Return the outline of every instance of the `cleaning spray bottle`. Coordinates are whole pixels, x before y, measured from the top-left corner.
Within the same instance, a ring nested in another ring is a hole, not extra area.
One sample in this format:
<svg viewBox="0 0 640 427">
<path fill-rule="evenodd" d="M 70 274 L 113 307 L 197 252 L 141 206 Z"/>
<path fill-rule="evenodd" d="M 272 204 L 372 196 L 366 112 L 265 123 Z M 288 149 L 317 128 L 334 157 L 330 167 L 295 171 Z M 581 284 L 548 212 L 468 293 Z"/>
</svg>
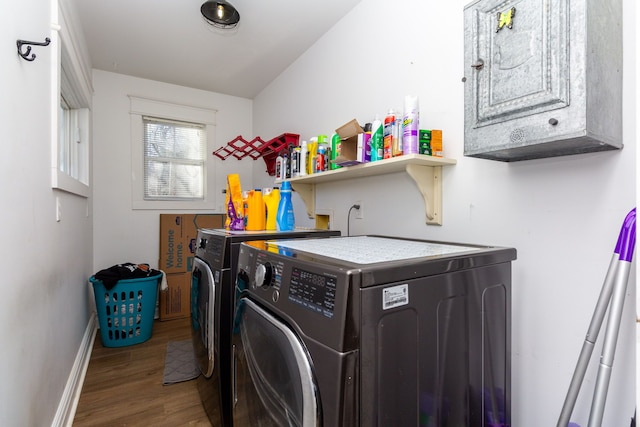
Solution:
<svg viewBox="0 0 640 427">
<path fill-rule="evenodd" d="M 316 172 L 316 164 L 315 166 L 316 161 L 318 145 L 318 141 L 317 137 L 311 137 L 307 145 L 308 152 L 307 161 L 306 168 L 307 166 L 307 174 L 311 175 Z"/>
<path fill-rule="evenodd" d="M 363 134 L 363 157 L 361 161 L 364 163 L 371 162 L 371 154 L 372 150 L 371 147 L 372 123 L 366 123 L 363 128 L 364 132 Z"/>
<path fill-rule="evenodd" d="M 284 160 L 283 155 L 281 152 L 277 154 L 275 166 L 276 174 L 276 180 L 282 180 L 284 175 L 283 174 L 284 169 L 283 166 L 283 162 Z"/>
<path fill-rule="evenodd" d="M 283 181 L 280 191 L 280 199 L 277 214 L 277 231 L 292 231 L 295 227 L 295 219 L 292 200 L 292 191 L 290 181 Z"/>
<path fill-rule="evenodd" d="M 296 147 L 292 150 L 291 159 L 291 177 L 299 177 L 300 175 L 300 165 L 301 149 L 300 147 Z"/>
<path fill-rule="evenodd" d="M 305 176 L 309 173 L 307 173 L 308 153 L 307 141 L 303 140 L 301 144 L 300 156 L 299 175 L 301 176 Z"/>
<path fill-rule="evenodd" d="M 417 96 L 409 95 L 405 97 L 403 124 L 403 154 L 417 154 L 418 152 L 419 109 L 419 102 Z"/>
<path fill-rule="evenodd" d="M 340 166 L 334 163 L 336 158 L 340 155 L 341 145 L 341 139 L 338 133 L 334 133 L 331 138 L 331 149 L 330 168 L 331 170 L 340 168 Z"/>
<path fill-rule="evenodd" d="M 371 135 L 371 162 L 381 160 L 383 159 L 384 140 L 383 133 L 383 126 L 381 121 L 378 115 L 376 115 L 374 121 L 372 122 Z"/>
<path fill-rule="evenodd" d="M 393 157 L 394 132 L 395 122 L 395 114 L 393 110 L 389 110 L 387 114 L 384 119 L 383 130 L 383 158 L 385 159 Z"/>
<path fill-rule="evenodd" d="M 393 157 L 399 156 L 403 154 L 403 125 L 402 127 L 403 119 L 399 114 L 395 116 L 395 121 L 393 129 L 393 134 L 392 153 Z"/>
</svg>

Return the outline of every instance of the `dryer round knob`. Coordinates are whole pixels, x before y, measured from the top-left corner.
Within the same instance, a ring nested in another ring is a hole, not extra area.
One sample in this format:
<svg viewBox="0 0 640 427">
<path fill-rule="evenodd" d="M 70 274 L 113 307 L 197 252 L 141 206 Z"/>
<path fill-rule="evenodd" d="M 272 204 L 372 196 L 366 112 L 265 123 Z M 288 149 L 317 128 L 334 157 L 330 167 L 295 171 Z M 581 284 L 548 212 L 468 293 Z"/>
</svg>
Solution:
<svg viewBox="0 0 640 427">
<path fill-rule="evenodd" d="M 267 288 L 271 286 L 272 279 L 273 269 L 272 265 L 268 262 L 264 264 L 259 264 L 256 266 L 255 277 L 255 281 L 256 285 L 265 288 Z"/>
</svg>

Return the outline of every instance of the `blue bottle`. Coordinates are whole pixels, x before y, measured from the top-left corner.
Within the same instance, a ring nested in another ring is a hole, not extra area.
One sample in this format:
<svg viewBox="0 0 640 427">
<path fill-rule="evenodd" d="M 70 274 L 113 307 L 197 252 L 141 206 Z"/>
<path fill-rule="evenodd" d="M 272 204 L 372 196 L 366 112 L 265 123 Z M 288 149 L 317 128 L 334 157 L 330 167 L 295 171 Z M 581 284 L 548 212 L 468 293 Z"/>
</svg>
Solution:
<svg viewBox="0 0 640 427">
<path fill-rule="evenodd" d="M 291 185 L 289 181 L 284 181 L 281 186 L 280 191 L 280 201 L 278 207 L 276 222 L 278 232 L 279 231 L 290 231 L 295 229 L 295 218 L 291 196 L 292 194 Z"/>
</svg>

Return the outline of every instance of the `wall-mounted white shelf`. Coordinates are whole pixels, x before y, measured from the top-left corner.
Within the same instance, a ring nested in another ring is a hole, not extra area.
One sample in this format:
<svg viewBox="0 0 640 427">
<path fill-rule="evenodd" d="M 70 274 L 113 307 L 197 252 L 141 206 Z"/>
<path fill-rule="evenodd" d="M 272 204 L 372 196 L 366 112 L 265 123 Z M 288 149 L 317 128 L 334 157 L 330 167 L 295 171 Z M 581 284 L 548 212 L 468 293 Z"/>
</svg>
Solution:
<svg viewBox="0 0 640 427">
<path fill-rule="evenodd" d="M 345 180 L 369 176 L 374 176 L 405 171 L 415 182 L 424 199 L 427 224 L 442 225 L 442 187 L 441 174 L 442 166 L 451 166 L 458 162 L 454 159 L 443 158 L 417 154 L 410 154 L 379 161 L 351 166 L 301 177 L 292 178 L 288 180 L 294 189 L 301 197 L 305 204 L 310 218 L 315 217 L 315 184 Z"/>
</svg>

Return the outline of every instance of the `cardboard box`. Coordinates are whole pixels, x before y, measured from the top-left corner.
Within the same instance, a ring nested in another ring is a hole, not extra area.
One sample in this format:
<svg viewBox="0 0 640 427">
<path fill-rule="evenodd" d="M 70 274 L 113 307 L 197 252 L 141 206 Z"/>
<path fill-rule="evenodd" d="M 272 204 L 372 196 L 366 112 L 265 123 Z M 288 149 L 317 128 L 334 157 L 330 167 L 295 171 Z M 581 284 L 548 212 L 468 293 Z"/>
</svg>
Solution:
<svg viewBox="0 0 640 427">
<path fill-rule="evenodd" d="M 366 150 L 365 144 L 366 144 L 363 128 L 358 124 L 357 120 L 354 119 L 337 129 L 336 132 L 340 137 L 341 141 L 340 146 L 340 152 L 333 162 L 337 165 L 342 166 L 348 166 L 363 163 Z"/>
<path fill-rule="evenodd" d="M 197 232 L 199 228 L 223 228 L 225 219 L 225 214 L 160 214 L 160 252 L 158 268 L 168 274 L 190 272 L 192 268 L 193 262 L 195 255 Z"/>
<path fill-rule="evenodd" d="M 186 273 L 174 274 L 166 274 L 168 289 L 160 291 L 160 306 L 159 308 L 161 321 L 188 317 L 190 314 L 190 298 L 191 272 Z"/>
<path fill-rule="evenodd" d="M 432 154 L 431 147 L 431 130 L 419 129 L 419 154 L 430 155 Z"/>
<path fill-rule="evenodd" d="M 437 130 L 435 129 L 431 131 L 431 143 L 432 155 L 435 157 L 443 157 L 442 130 Z"/>
<path fill-rule="evenodd" d="M 435 129 L 431 130 L 424 130 L 420 129 L 419 132 L 419 154 L 431 155 L 435 157 L 442 157 L 443 154 L 442 149 L 442 130 Z"/>
</svg>

